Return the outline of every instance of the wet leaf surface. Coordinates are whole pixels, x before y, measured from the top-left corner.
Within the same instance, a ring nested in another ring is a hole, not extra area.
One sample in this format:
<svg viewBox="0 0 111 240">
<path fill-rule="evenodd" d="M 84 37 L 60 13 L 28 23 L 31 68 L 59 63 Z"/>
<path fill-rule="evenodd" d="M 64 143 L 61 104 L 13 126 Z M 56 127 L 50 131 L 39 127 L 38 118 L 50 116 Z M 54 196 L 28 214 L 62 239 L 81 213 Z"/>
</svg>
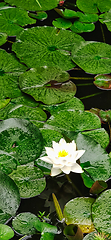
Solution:
<svg viewBox="0 0 111 240">
<path fill-rule="evenodd" d="M 14 236 L 14 232 L 11 228 L 11 227 L 8 226 L 3 224 L 0 224 L 0 238 L 3 240 L 7 240 L 13 237 Z"/>
<path fill-rule="evenodd" d="M 107 0 L 107 2 L 99 0 L 96 0 L 92 1 L 94 0 L 89 0 L 88 2 L 85 0 L 77 0 L 77 1 L 76 3 L 78 8 L 82 11 L 88 13 L 98 13 L 98 9 L 100 12 L 105 12 L 109 10 L 111 7 L 111 1 L 109 0 Z"/>
<path fill-rule="evenodd" d="M 104 90 L 111 90 L 111 75 L 107 75 L 103 74 L 105 75 L 100 74 L 98 75 L 97 75 L 94 77 L 95 81 L 94 80 L 95 87 L 96 85 L 99 89 Z"/>
</svg>

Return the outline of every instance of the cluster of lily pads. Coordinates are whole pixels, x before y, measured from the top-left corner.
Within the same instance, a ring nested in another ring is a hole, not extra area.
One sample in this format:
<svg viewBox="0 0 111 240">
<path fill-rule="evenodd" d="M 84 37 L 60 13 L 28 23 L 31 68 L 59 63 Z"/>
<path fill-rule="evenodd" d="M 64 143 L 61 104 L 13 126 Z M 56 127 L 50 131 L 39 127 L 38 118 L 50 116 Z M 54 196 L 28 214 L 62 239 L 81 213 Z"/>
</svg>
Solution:
<svg viewBox="0 0 111 240">
<path fill-rule="evenodd" d="M 64 220 L 63 226 L 65 225 L 63 232 L 67 239 L 81 240 L 100 239 L 111 239 L 111 189 L 108 189 L 107 181 L 111 175 L 111 152 L 107 152 L 107 148 L 110 144 L 111 138 L 105 129 L 101 126 L 101 122 L 107 122 L 111 133 L 111 110 L 104 111 L 99 109 L 93 109 L 85 112 L 83 103 L 79 98 L 75 97 L 76 91 L 76 87 L 69 74 L 71 69 L 79 68 L 90 74 L 94 74 L 94 84 L 101 89 L 111 90 L 111 84 L 110 76 L 111 68 L 111 45 L 104 42 L 86 41 L 80 34 L 84 32 L 92 32 L 95 28 L 95 23 L 106 24 L 108 30 L 111 31 L 111 0 L 104 1 L 98 0 L 79 0 L 75 1 L 43 0 L 20 1 L 16 0 L 7 0 L 0 3 L 0 96 L 0 195 L 0 239 L 5 240 L 11 239 L 14 235 L 14 231 L 21 236 L 27 236 L 27 238 L 35 234 L 41 233 L 41 240 L 52 240 L 60 234 L 60 229 L 58 230 L 56 226 L 40 220 L 37 215 L 27 212 L 16 214 L 21 202 L 21 198 L 30 198 L 41 194 L 46 189 L 46 175 L 50 175 L 52 166 L 51 164 L 43 162 L 40 158 L 46 156 L 45 147 L 52 147 L 52 141 L 59 142 L 62 137 L 68 142 L 75 141 L 78 150 L 86 150 L 78 163 L 84 171 L 81 175 L 83 183 L 89 190 L 89 196 L 79 197 L 67 201 L 64 205 L 61 222 Z M 52 26 L 38 26 L 40 21 L 47 19 L 49 12 L 53 9 L 58 14 L 58 18 L 52 20 Z M 9 52 L 5 50 L 6 44 L 10 44 L 10 36 L 16 36 L 16 41 L 11 41 L 11 48 Z M 12 228 L 7 225 L 8 220 L 12 218 Z M 56 210 L 60 208 L 56 200 Z M 88 235 L 83 237 L 83 233 Z"/>
</svg>

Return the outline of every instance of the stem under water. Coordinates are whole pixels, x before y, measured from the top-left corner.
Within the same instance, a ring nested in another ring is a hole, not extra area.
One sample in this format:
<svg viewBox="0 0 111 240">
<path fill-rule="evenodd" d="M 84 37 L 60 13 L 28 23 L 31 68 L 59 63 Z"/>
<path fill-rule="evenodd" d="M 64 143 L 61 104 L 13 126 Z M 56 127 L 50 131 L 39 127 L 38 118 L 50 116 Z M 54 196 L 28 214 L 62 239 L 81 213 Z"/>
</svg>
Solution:
<svg viewBox="0 0 111 240">
<path fill-rule="evenodd" d="M 72 186 L 79 196 L 82 196 L 82 194 L 76 186 L 72 181 L 69 176 L 68 174 L 65 174 L 68 181 Z"/>
</svg>

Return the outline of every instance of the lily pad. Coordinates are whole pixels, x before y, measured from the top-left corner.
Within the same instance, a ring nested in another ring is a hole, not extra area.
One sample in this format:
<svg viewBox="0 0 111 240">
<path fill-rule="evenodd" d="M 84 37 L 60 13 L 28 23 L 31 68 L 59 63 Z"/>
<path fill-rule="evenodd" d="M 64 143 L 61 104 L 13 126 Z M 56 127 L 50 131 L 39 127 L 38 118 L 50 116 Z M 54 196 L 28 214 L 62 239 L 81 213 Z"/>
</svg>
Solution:
<svg viewBox="0 0 111 240">
<path fill-rule="evenodd" d="M 56 28 L 43 26 L 45 27 L 38 27 L 30 29 L 24 30 L 20 35 L 17 42 L 14 43 L 12 47 L 13 50 L 16 54 L 20 61 L 25 63 L 29 68 L 35 68 L 39 66 L 49 66 L 54 67 L 58 66 L 59 67 L 63 70 L 67 70 L 72 69 L 75 65 L 71 60 L 70 52 L 73 46 L 76 43 L 84 40 L 82 37 L 70 31 L 66 30 L 63 29 L 59 30 Z M 70 38 L 70 43 L 69 41 Z"/>
<path fill-rule="evenodd" d="M 0 149 L 9 153 L 19 162 L 22 164 L 25 164 L 34 160 L 39 157 L 42 151 L 43 146 L 42 141 L 43 141 L 42 136 L 42 135 L 37 127 L 28 121 L 27 120 L 10 118 L 10 119 L 5 120 L 0 122 Z"/>
<path fill-rule="evenodd" d="M 71 26 L 71 30 L 78 33 L 79 31 L 79 33 L 86 32 L 90 32 L 94 30 L 95 29 L 95 25 L 92 23 L 83 23 L 79 21 L 75 21 L 73 25 Z M 74 30 L 77 29 L 77 31 Z"/>
<path fill-rule="evenodd" d="M 19 87 L 18 80 L 18 76 L 22 73 L 27 69 L 24 65 L 20 64 L 18 60 L 17 60 L 13 54 L 10 54 L 5 51 L 6 50 L 0 49 L 0 83 L 1 95 L 1 99 L 4 99 L 8 97 L 8 98 L 12 98 L 17 97 L 22 95 L 22 93 Z"/>
<path fill-rule="evenodd" d="M 20 76 L 19 80 L 19 84 L 22 91 L 26 93 L 31 95 L 37 101 L 41 101 L 46 104 L 54 104 L 66 101 L 73 97 L 75 95 L 76 91 L 76 87 L 74 83 L 70 81 L 64 82 L 69 79 L 69 75 L 67 72 L 63 72 L 60 68 L 40 67 L 42 68 L 32 69 L 31 69 Z"/>
<path fill-rule="evenodd" d="M 10 99 L 4 99 L 0 100 L 0 110 L 6 106 L 10 101 Z"/>
<path fill-rule="evenodd" d="M 10 240 L 8 239 L 13 238 L 14 234 L 14 231 L 11 229 L 12 228 L 8 226 L 3 224 L 0 224 L 0 239 L 3 240 Z"/>
<path fill-rule="evenodd" d="M 29 12 L 29 14 L 28 15 L 33 18 L 39 20 L 43 21 L 43 20 L 47 19 L 48 16 L 46 12 L 42 11 L 39 12 L 35 13 L 37 14 Z"/>
<path fill-rule="evenodd" d="M 15 107 L 10 110 L 8 114 L 8 118 L 20 118 L 32 121 L 34 120 L 41 121 L 45 121 L 47 118 L 47 116 L 45 112 L 41 109 L 39 107 L 35 108 L 25 106 L 21 105 L 16 105 Z"/>
<path fill-rule="evenodd" d="M 101 194 L 100 195 L 96 200 L 94 204 L 92 206 L 92 216 L 94 225 L 98 232 L 102 232 L 106 234 L 107 235 L 108 233 L 108 238 L 111 237 L 111 213 L 110 215 L 111 211 L 111 189 L 109 189 L 105 191 Z"/>
<path fill-rule="evenodd" d="M 98 9 L 100 12 L 105 12 L 109 10 L 111 7 L 111 0 L 107 0 L 107 2 L 99 0 L 89 0 L 88 2 L 85 0 L 77 0 L 76 2 L 77 6 L 81 11 L 89 13 L 98 13 Z"/>
<path fill-rule="evenodd" d="M 101 110 L 100 109 L 99 116 L 102 120 L 102 121 L 109 122 L 111 121 L 111 110 L 110 109 L 105 111 Z"/>
<path fill-rule="evenodd" d="M 62 110 L 73 110 L 71 111 L 76 110 L 82 110 L 82 111 L 84 110 L 84 106 L 81 100 L 75 97 L 73 97 L 73 98 L 64 103 L 53 105 L 49 106 L 43 105 L 41 103 L 40 107 L 44 110 L 46 110 L 50 112 L 51 114 L 52 115 Z"/>
<path fill-rule="evenodd" d="M 39 218 L 38 220 L 37 218 L 34 223 L 34 227 L 38 230 L 37 231 L 41 232 L 41 240 L 53 240 L 56 233 L 57 235 L 58 232 L 57 227 L 52 225 L 45 222 L 40 222 Z"/>
<path fill-rule="evenodd" d="M 1 192 L 0 197 L 0 209 L 4 212 L 10 214 L 12 216 L 14 216 L 20 204 L 20 196 L 18 188 L 15 183 L 11 178 L 1 171 L 0 172 L 0 194 Z"/>
<path fill-rule="evenodd" d="M 111 160 L 108 155 L 106 151 L 96 142 L 92 139 L 91 139 L 87 136 L 81 135 L 83 134 L 78 134 L 76 141 L 78 150 L 79 149 L 85 149 L 85 152 L 83 156 L 81 156 L 81 164 L 82 168 L 84 168 L 87 172 L 91 178 L 91 179 L 95 181 L 100 180 L 106 181 L 110 176 L 111 172 L 110 163 L 111 165 Z M 84 180 L 84 173 L 83 175 L 82 174 Z M 86 185 L 87 183 L 84 185 Z"/>
<path fill-rule="evenodd" d="M 16 170 L 17 164 L 17 162 L 15 158 L 11 155 L 6 152 L 0 150 L 0 170 L 6 173 L 6 174 L 10 174 L 15 168 Z"/>
<path fill-rule="evenodd" d="M 81 229 L 83 233 L 89 233 L 95 230 L 94 226 L 91 219 L 91 208 L 92 204 L 94 201 L 94 199 L 89 197 L 83 197 L 79 198 L 76 198 L 71 200 L 65 205 L 64 209 L 63 214 L 65 218 L 65 221 L 67 225 L 72 224 L 77 224 Z"/>
<path fill-rule="evenodd" d="M 107 27 L 110 32 L 111 30 L 111 10 L 110 8 L 109 12 L 104 13 L 99 16 L 99 20 L 102 24 L 106 24 Z"/>
<path fill-rule="evenodd" d="M 0 11 L 0 31 L 5 33 L 10 36 L 12 36 L 16 35 L 22 31 L 23 29 L 22 27 L 29 24 L 33 24 L 37 22 L 36 21 L 28 16 L 28 13 L 24 10 L 23 9 L 8 7 L 10 8 L 8 8 L 1 10 Z"/>
<path fill-rule="evenodd" d="M 5 33 L 0 32 L 0 46 L 4 44 L 7 40 L 7 34 Z"/>
<path fill-rule="evenodd" d="M 99 74 L 94 77 L 95 81 L 93 82 L 95 85 L 97 87 L 102 90 L 111 90 L 111 75 L 103 74 L 105 75 L 101 74 Z"/>
<path fill-rule="evenodd" d="M 101 74 L 110 73 L 111 71 L 111 46 L 105 43 L 99 42 L 87 41 L 85 42 L 81 42 L 81 44 L 74 46 L 72 50 L 72 60 L 80 67 L 86 72 L 93 74 Z"/>
<path fill-rule="evenodd" d="M 34 223 L 37 218 L 37 216 L 29 212 L 24 212 L 19 214 L 13 219 L 12 223 L 14 230 L 18 233 L 24 235 L 32 235 L 36 233 L 36 230 L 34 226 Z"/>
<path fill-rule="evenodd" d="M 0 209 L 0 224 L 4 224 L 8 221 L 7 220 L 11 218 L 11 215 L 4 212 Z"/>
<path fill-rule="evenodd" d="M 54 20 L 53 20 L 52 24 L 56 27 L 58 28 L 62 28 L 66 29 L 71 27 L 72 23 L 72 22 L 66 19 L 62 18 L 58 18 Z"/>
<path fill-rule="evenodd" d="M 43 1 L 45 0 L 32 0 L 31 2 L 27 0 L 25 2 L 21 0 L 20 1 L 16 0 L 6 0 L 6 2 L 10 4 L 12 6 L 17 6 L 17 7 L 32 11 L 43 11 L 50 10 L 54 8 L 58 5 L 59 1 L 60 0 L 52 0 L 54 1 L 47 0 Z"/>
<path fill-rule="evenodd" d="M 23 198 L 28 198 L 36 196 L 40 194 L 45 188 L 46 184 L 44 176 L 41 170 L 38 168 L 28 165 L 17 166 L 17 170 L 14 170 L 10 175 L 10 176 L 14 181 L 18 187 L 19 188 L 20 196 Z"/>
</svg>

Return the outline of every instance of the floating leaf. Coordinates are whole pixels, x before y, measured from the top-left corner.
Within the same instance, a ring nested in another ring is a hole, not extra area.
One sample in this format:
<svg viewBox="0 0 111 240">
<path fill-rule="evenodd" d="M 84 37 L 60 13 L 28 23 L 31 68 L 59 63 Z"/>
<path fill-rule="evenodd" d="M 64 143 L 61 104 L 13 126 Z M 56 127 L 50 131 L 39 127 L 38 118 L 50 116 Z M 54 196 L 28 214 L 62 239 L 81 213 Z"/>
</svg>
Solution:
<svg viewBox="0 0 111 240">
<path fill-rule="evenodd" d="M 8 226 L 3 224 L 0 224 L 0 239 L 3 240 L 8 240 L 14 236 L 14 232 L 11 228 L 11 227 Z"/>
<path fill-rule="evenodd" d="M 17 6 L 17 7 L 32 11 L 41 11 L 45 10 L 44 11 L 53 9 L 54 8 L 58 5 L 59 1 L 60 0 L 52 0 L 54 1 L 47 0 L 43 1 L 45 0 L 32 0 L 31 2 L 27 0 L 25 2 L 21 0 L 20 1 L 16 0 L 6 0 L 6 2 L 13 6 Z"/>
<path fill-rule="evenodd" d="M 105 110 L 107 111 L 100 110 L 99 113 L 99 117 L 103 120 L 101 121 L 110 122 L 111 120 L 111 110 Z"/>
<path fill-rule="evenodd" d="M 58 28 L 62 28 L 66 29 L 71 27 L 72 23 L 72 22 L 66 19 L 60 18 L 56 18 L 58 19 L 53 20 L 52 24 L 56 27 Z"/>
<path fill-rule="evenodd" d="M 80 32 L 78 33 L 86 32 L 90 32 L 94 30 L 95 29 L 95 25 L 92 23 L 83 23 L 79 21 L 75 21 L 71 28 L 71 30 L 75 32 L 75 29 L 77 29 L 76 33 L 77 31 L 77 33 Z"/>
<path fill-rule="evenodd" d="M 25 106 L 21 105 L 16 105 L 15 107 L 10 110 L 8 114 L 8 118 L 19 118 L 26 119 L 31 121 L 34 120 L 41 121 L 45 121 L 47 118 L 47 116 L 45 112 L 41 109 L 39 107 L 35 108 Z"/>
<path fill-rule="evenodd" d="M 51 115 L 56 113 L 62 110 L 82 110 L 82 111 L 84 110 L 84 106 L 81 100 L 75 97 L 73 97 L 73 98 L 64 103 L 48 106 L 44 105 L 40 105 L 40 107 L 44 110 L 46 110 L 50 112 L 51 114 Z"/>
<path fill-rule="evenodd" d="M 0 31 L 5 33 L 10 36 L 12 36 L 16 35 L 22 31 L 23 29 L 22 27 L 29 24 L 34 24 L 36 21 L 28 16 L 28 13 L 24 10 L 23 9 L 8 7 L 10 8 L 8 8 L 1 10 L 0 11 Z"/>
<path fill-rule="evenodd" d="M 79 198 L 76 198 L 71 200 L 65 205 L 64 209 L 63 214 L 65 218 L 65 221 L 67 225 L 72 224 L 77 224 L 81 229 L 83 233 L 88 233 L 94 231 L 94 227 L 91 218 L 91 208 L 92 204 L 94 201 L 94 199 L 89 197 L 83 197 Z"/>
<path fill-rule="evenodd" d="M 97 198 L 95 202 L 92 206 L 92 216 L 94 225 L 98 232 L 104 232 L 106 235 L 107 233 L 110 238 L 111 236 L 111 219 L 110 215 L 111 211 L 111 189 L 109 189 L 107 190 L 100 194 L 101 195 Z"/>
<path fill-rule="evenodd" d="M 41 232 L 41 236 L 42 235 L 45 233 L 50 233 L 54 235 L 57 234 L 57 227 L 49 224 L 45 222 L 42 222 L 37 218 L 34 223 L 34 227 L 38 230 L 37 231 Z"/>
<path fill-rule="evenodd" d="M 111 75 L 109 75 L 103 74 L 105 75 L 101 74 L 99 74 L 94 77 L 95 81 L 92 83 L 96 84 L 94 85 L 100 89 L 105 90 L 111 90 Z"/>
<path fill-rule="evenodd" d="M 7 40 L 7 34 L 5 33 L 0 32 L 0 46 L 4 44 Z M 3 32 L 4 32 L 4 31 L 3 30 Z"/>
<path fill-rule="evenodd" d="M 35 160 L 41 153 L 43 147 L 42 140 L 42 135 L 37 127 L 28 121 L 27 120 L 19 119 L 14 118 L 16 119 L 11 118 L 0 122 L 0 149 L 9 153 L 14 157 L 15 157 L 17 161 L 18 161 L 22 164 L 26 164 L 27 163 Z"/>
<path fill-rule="evenodd" d="M 105 12 L 109 10 L 111 7 L 111 0 L 107 0 L 107 2 L 99 0 L 89 0 L 88 2 L 85 0 L 77 0 L 76 2 L 77 6 L 81 11 L 89 13 L 98 13 L 98 9 L 100 12 Z"/>
<path fill-rule="evenodd" d="M 101 180 L 105 181 L 109 178 L 111 173 L 110 164 L 111 159 L 109 157 L 107 153 L 100 145 L 101 144 L 97 144 L 93 139 L 89 139 L 89 137 L 87 136 L 83 136 L 82 134 L 78 134 L 76 141 L 78 150 L 79 149 L 85 149 L 85 152 L 83 156 L 81 156 L 81 164 L 82 168 L 84 168 L 92 179 L 92 180 L 96 181 L 97 180 Z M 82 175 L 82 176 L 84 180 L 84 175 Z M 85 185 L 87 186 L 86 183 Z"/>
<path fill-rule="evenodd" d="M 102 24 L 106 24 L 107 27 L 110 32 L 111 30 L 111 10 L 110 8 L 109 12 L 104 13 L 99 16 L 99 20 Z"/>
<path fill-rule="evenodd" d="M 111 72 L 111 46 L 105 43 L 99 42 L 88 41 L 84 42 L 81 42 L 81 44 L 77 44 L 73 47 L 72 54 L 72 60 L 80 67 L 86 72 L 93 74 L 97 74 L 98 73 L 102 74 L 109 73 Z"/>
<path fill-rule="evenodd" d="M 16 170 L 17 164 L 17 162 L 15 158 L 11 155 L 6 152 L 0 150 L 0 170 L 6 173 L 6 174 L 10 174 L 15 168 Z"/>
<path fill-rule="evenodd" d="M 0 208 L 2 211 L 11 215 L 14 216 L 20 204 L 20 196 L 18 188 L 15 183 L 11 178 L 1 171 L 0 172 Z"/>
<path fill-rule="evenodd" d="M 64 82 L 69 79 L 69 74 L 66 72 L 65 72 L 58 68 L 54 68 L 46 67 L 48 68 L 42 67 L 41 68 L 33 69 L 31 69 L 20 76 L 19 81 L 20 87 L 22 91 L 26 93 L 31 95 L 37 101 L 41 101 L 45 103 L 46 104 L 51 104 L 63 102 L 68 100 L 74 96 L 76 91 L 76 87 L 74 83 L 70 81 Z"/>
<path fill-rule="evenodd" d="M 36 19 L 43 21 L 43 20 L 47 19 L 48 16 L 46 12 L 42 11 L 38 12 L 37 13 L 37 14 L 29 12 L 29 14 L 28 15 L 33 18 Z"/>
<path fill-rule="evenodd" d="M 30 29 L 25 30 L 21 33 L 17 42 L 13 44 L 12 48 L 20 59 L 20 61 L 25 63 L 29 68 L 41 66 L 48 66 L 55 67 L 57 66 L 64 70 L 68 70 L 73 68 L 76 65 L 72 63 L 71 59 L 70 52 L 74 44 L 81 41 L 84 41 L 84 39 L 76 34 L 70 31 L 61 29 L 62 30 L 59 30 L 53 27 L 49 27 L 44 26 L 46 27 L 38 27 Z M 70 43 L 69 41 L 70 38 Z"/>
<path fill-rule="evenodd" d="M 13 54 L 10 54 L 5 51 L 6 50 L 0 49 L 0 79 L 1 99 L 7 98 L 5 97 L 12 98 L 17 97 L 22 95 L 22 94 L 19 87 L 18 82 L 18 76 L 22 73 L 27 69 L 24 65 L 20 64 L 18 60 L 17 60 Z"/>
<path fill-rule="evenodd" d="M 74 135 L 74 131 L 76 133 L 78 133 L 85 130 L 91 130 L 96 128 L 100 128 L 101 127 L 100 120 L 96 115 L 89 112 L 82 111 L 76 110 L 71 111 L 71 110 L 63 110 L 56 114 L 55 114 L 48 119 L 46 123 L 47 124 L 50 126 L 52 126 L 59 130 L 59 129 L 63 131 L 72 131 Z"/>
<path fill-rule="evenodd" d="M 20 196 L 23 198 L 28 198 L 36 196 L 40 194 L 44 189 L 46 185 L 45 179 L 43 174 L 41 170 L 38 168 L 31 166 L 22 165 L 17 167 L 17 170 L 14 170 L 10 175 L 10 176 L 14 181 L 18 187 L 19 188 Z"/>
<path fill-rule="evenodd" d="M 37 216 L 29 212 L 24 212 L 19 214 L 13 219 L 12 224 L 14 229 L 17 233 L 25 235 L 25 234 L 28 235 L 32 235 L 36 233 L 36 229 L 34 227 L 34 222 L 37 218 Z"/>
<path fill-rule="evenodd" d="M 82 133 L 82 134 L 90 137 L 96 141 L 98 143 L 104 148 L 106 148 L 109 143 L 109 136 L 105 129 L 103 128 L 98 128 L 100 129 L 96 129 L 91 131 L 86 131 Z"/>
</svg>

